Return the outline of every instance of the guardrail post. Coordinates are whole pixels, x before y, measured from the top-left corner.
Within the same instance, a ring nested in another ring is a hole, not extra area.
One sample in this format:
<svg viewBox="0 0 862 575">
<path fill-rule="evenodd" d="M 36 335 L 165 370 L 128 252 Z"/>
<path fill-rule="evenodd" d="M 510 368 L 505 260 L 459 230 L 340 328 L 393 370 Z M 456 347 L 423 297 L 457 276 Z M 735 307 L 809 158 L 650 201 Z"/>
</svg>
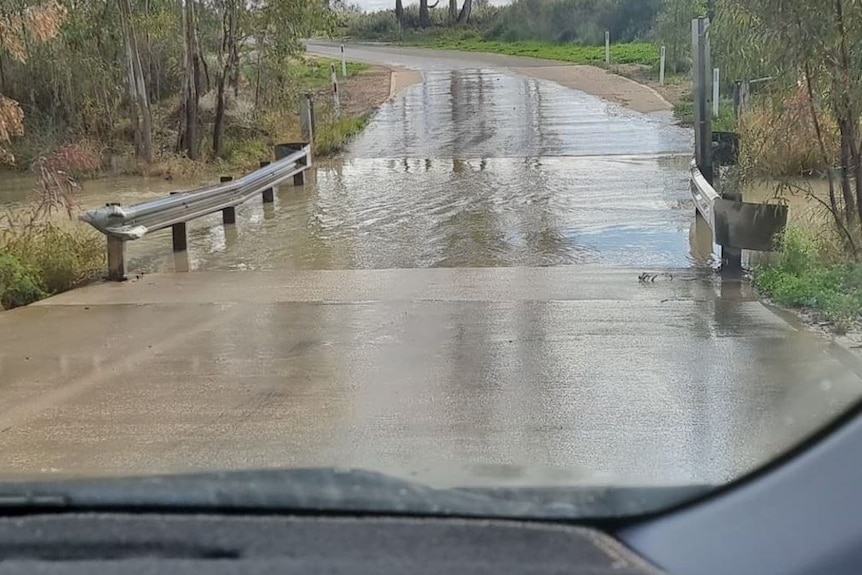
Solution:
<svg viewBox="0 0 862 575">
<path fill-rule="evenodd" d="M 274 203 L 274 192 L 273 188 L 268 188 L 263 190 L 262 195 L 263 203 Z M 268 161 L 260 161 L 260 168 L 263 168 L 269 165 L 271 163 Z"/>
<path fill-rule="evenodd" d="M 172 225 L 173 252 L 178 252 L 187 251 L 187 227 L 186 222 L 182 222 Z"/>
<path fill-rule="evenodd" d="M 127 279 L 126 255 L 126 241 L 109 235 L 107 238 L 107 253 L 108 275 L 108 280 L 113 281 L 123 281 Z"/>
<path fill-rule="evenodd" d="M 227 207 L 222 210 L 223 220 L 223 224 L 225 225 L 236 224 L 236 207 Z M 220 176 L 220 182 L 223 183 L 229 182 L 233 180 L 233 176 Z"/>
<path fill-rule="evenodd" d="M 173 252 L 180 252 L 187 251 L 187 227 L 186 222 L 179 222 L 171 226 L 172 232 L 172 236 Z M 170 192 L 171 197 L 181 192 Z"/>
<path fill-rule="evenodd" d="M 294 175 L 294 186 L 300 186 L 304 185 L 305 181 L 305 173 L 309 164 L 310 156 L 310 146 L 305 146 L 306 155 L 301 161 L 302 165 L 307 167 Z"/>
</svg>

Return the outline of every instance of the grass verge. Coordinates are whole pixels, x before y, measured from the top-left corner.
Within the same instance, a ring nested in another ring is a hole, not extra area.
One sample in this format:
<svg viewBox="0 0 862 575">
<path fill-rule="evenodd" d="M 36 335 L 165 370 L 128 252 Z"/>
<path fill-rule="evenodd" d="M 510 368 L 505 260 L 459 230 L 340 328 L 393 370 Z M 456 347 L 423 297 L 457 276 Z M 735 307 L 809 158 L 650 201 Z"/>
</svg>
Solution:
<svg viewBox="0 0 862 575">
<path fill-rule="evenodd" d="M 314 155 L 319 157 L 333 155 L 343 150 L 349 141 L 364 129 L 368 122 L 368 115 L 353 117 L 334 118 L 330 115 L 319 122 L 314 138 Z"/>
<path fill-rule="evenodd" d="M 104 237 L 88 226 L 75 221 L 77 207 L 74 201 L 75 186 L 59 172 L 42 167 L 31 203 L 28 207 L 0 215 L 0 309 L 8 309 L 28 304 L 48 296 L 78 287 L 101 277 L 105 268 L 105 250 Z"/>
<path fill-rule="evenodd" d="M 834 331 L 841 334 L 857 324 L 862 314 L 862 264 L 853 262 L 831 263 L 825 258 L 816 242 L 808 235 L 797 229 L 789 228 L 780 240 L 778 256 L 776 262 L 758 269 L 755 274 L 755 284 L 760 292 L 779 304 L 794 308 L 811 311 L 831 323 Z"/>
<path fill-rule="evenodd" d="M 556 44 L 532 41 L 507 42 L 484 39 L 478 36 L 462 35 L 417 35 L 405 37 L 404 44 L 434 48 L 474 52 L 496 53 L 514 56 L 522 56 L 567 62 L 577 64 L 603 64 L 605 60 L 605 46 L 589 46 L 569 44 Z M 611 61 L 615 64 L 642 64 L 651 66 L 659 62 L 659 51 L 655 45 L 647 43 L 629 43 L 611 45 Z"/>
<path fill-rule="evenodd" d="M 0 308 L 7 309 L 28 304 L 48 296 L 75 288 L 102 277 L 105 267 L 104 237 L 82 224 L 70 224 L 43 223 L 38 226 L 25 230 L 5 230 L 0 245 Z"/>
<path fill-rule="evenodd" d="M 719 116 L 712 119 L 712 131 L 726 131 L 735 132 L 737 129 L 737 120 L 734 113 L 732 101 L 726 100 L 722 100 L 719 105 Z M 690 127 L 694 125 L 694 104 L 692 94 L 689 92 L 678 102 L 674 106 L 674 115 L 680 125 Z"/>
</svg>

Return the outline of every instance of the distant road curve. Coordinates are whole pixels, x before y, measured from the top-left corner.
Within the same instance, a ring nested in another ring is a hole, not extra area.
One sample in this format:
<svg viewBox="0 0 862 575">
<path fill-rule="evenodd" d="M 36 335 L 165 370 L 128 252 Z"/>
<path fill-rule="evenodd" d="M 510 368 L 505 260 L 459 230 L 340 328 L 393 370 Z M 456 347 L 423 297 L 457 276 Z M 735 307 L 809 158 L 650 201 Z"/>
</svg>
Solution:
<svg viewBox="0 0 862 575">
<path fill-rule="evenodd" d="M 499 68 L 538 79 L 551 81 L 570 88 L 582 91 L 641 113 L 672 111 L 672 105 L 652 88 L 597 67 L 586 65 L 569 65 L 547 60 L 506 55 L 397 46 L 383 44 L 351 43 L 344 45 L 348 60 L 390 66 L 419 71 L 476 68 Z M 306 43 L 309 53 L 340 59 L 340 43 L 310 40 Z"/>
</svg>

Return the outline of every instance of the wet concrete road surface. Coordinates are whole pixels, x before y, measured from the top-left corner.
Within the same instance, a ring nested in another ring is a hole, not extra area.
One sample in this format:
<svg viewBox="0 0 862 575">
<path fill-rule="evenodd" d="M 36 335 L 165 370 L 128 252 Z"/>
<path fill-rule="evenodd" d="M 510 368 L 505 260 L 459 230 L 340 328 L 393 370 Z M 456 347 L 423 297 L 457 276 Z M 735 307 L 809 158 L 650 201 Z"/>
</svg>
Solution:
<svg viewBox="0 0 862 575">
<path fill-rule="evenodd" d="M 726 481 L 774 456 L 826 422 L 862 395 L 857 362 L 838 348 L 797 328 L 755 301 L 749 289 L 692 264 L 686 159 L 691 134 L 672 125 L 666 113 L 641 115 L 556 84 L 511 71 L 531 64 L 497 57 L 438 55 L 367 48 L 367 56 L 423 71 L 424 80 L 384 106 L 343 160 L 320 163 L 313 181 L 300 189 L 282 188 L 275 207 L 243 206 L 237 226 L 225 229 L 209 220 L 194 224 L 188 263 L 196 272 L 147 275 L 123 284 L 96 285 L 0 315 L 0 476 L 85 476 L 293 466 L 353 466 L 389 472 L 434 484 L 676 484 Z M 172 268 L 168 237 L 158 235 L 131 245 L 135 265 L 155 270 Z M 637 280 L 646 267 L 658 274 L 655 283 Z"/>
<path fill-rule="evenodd" d="M 156 275 L 131 283 L 90 287 L 0 316 L 3 384 L 0 443 L 3 473 L 112 474 L 175 472 L 203 469 L 299 466 L 368 467 L 440 485 L 520 483 L 678 484 L 727 480 L 782 449 L 832 416 L 861 391 L 853 366 L 823 341 L 788 325 L 736 285 L 724 285 L 700 272 L 683 272 L 642 285 L 633 271 L 583 266 L 543 268 L 258 272 L 220 272 Z"/>
</svg>

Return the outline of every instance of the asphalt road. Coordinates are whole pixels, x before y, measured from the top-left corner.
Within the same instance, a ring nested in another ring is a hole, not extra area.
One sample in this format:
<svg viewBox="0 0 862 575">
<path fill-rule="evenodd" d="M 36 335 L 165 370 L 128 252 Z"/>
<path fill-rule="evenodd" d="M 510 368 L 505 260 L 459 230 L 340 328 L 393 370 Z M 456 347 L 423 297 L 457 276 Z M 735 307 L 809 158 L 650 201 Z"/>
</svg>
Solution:
<svg viewBox="0 0 862 575">
<path fill-rule="evenodd" d="M 856 359 L 763 307 L 743 282 L 722 281 L 692 255 L 689 238 L 693 221 L 683 156 L 690 150 L 690 133 L 673 126 L 667 113 L 641 115 L 551 82 L 523 75 L 524 61 L 412 51 L 396 59 L 391 49 L 362 48 L 365 59 L 420 69 L 425 80 L 385 105 L 341 161 L 322 165 L 305 189 L 282 188 L 274 210 L 245 206 L 235 231 L 198 225 L 192 237 L 192 273 L 151 274 L 124 284 L 96 285 L 0 315 L 0 476 L 122 475 L 263 467 L 332 466 L 381 470 L 436 485 L 675 484 L 727 481 L 764 462 L 822 425 L 862 395 Z M 642 283 L 637 276 L 649 267 L 656 280 Z"/>
</svg>

